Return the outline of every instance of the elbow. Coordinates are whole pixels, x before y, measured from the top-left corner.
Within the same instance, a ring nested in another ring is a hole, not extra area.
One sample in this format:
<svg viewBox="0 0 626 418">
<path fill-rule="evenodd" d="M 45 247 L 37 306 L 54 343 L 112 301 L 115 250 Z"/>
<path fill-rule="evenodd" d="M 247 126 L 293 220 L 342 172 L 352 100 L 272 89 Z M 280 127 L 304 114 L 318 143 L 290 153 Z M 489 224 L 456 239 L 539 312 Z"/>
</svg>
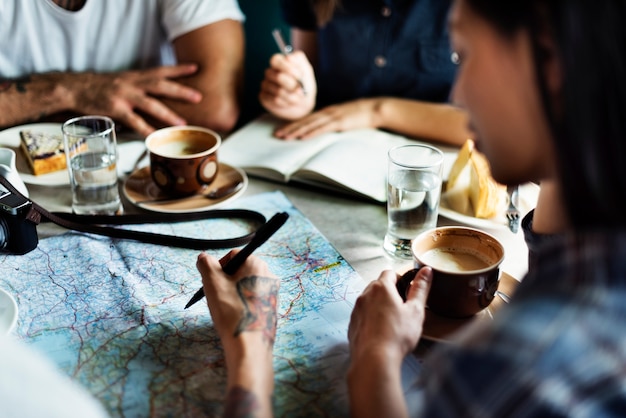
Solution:
<svg viewBox="0 0 626 418">
<path fill-rule="evenodd" d="M 239 106 L 234 103 L 224 103 L 214 106 L 210 106 L 198 115 L 197 119 L 189 122 L 192 124 L 196 124 L 213 130 L 221 134 L 228 133 L 234 129 L 238 120 L 240 112 Z"/>
</svg>

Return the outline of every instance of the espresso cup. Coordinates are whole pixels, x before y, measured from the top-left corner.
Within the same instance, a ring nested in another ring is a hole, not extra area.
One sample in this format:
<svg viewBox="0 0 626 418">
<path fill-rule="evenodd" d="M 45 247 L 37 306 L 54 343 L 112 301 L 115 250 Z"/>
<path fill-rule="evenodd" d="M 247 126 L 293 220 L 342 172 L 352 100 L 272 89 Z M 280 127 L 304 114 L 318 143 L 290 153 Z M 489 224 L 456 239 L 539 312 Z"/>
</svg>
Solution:
<svg viewBox="0 0 626 418">
<path fill-rule="evenodd" d="M 488 307 L 494 298 L 500 279 L 500 265 L 504 259 L 505 252 L 502 244 L 493 236 L 477 229 L 458 226 L 439 227 L 423 232 L 414 239 L 411 246 L 415 268 L 398 282 L 398 289 L 404 298 L 407 286 L 417 270 L 424 266 L 430 266 L 434 274 L 426 304 L 427 308 L 439 315 L 458 318 L 471 316 Z"/>
<path fill-rule="evenodd" d="M 218 149 L 221 144 L 221 136 L 210 129 L 194 126 L 173 126 L 159 129 L 147 136 L 145 144 L 149 153 L 151 177 L 155 184 L 167 195 L 183 197 L 197 193 L 205 186 L 211 184 L 218 174 Z"/>
</svg>

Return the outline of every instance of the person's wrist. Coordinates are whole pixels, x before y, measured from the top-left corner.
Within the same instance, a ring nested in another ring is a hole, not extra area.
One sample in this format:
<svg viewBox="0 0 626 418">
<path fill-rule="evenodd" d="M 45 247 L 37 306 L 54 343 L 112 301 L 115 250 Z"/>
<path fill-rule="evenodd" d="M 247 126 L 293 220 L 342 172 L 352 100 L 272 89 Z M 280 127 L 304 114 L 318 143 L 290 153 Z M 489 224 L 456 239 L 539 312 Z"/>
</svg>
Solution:
<svg viewBox="0 0 626 418">
<path fill-rule="evenodd" d="M 354 347 L 351 351 L 351 356 L 350 365 L 348 371 L 348 379 L 354 378 L 358 379 L 359 371 L 381 368 L 386 368 L 390 369 L 399 368 L 405 356 L 398 347 L 391 344 L 386 344 L 378 343 L 369 345 L 362 347 Z"/>
<path fill-rule="evenodd" d="M 273 344 L 269 344 L 261 334 L 257 332 L 246 332 L 223 343 L 228 373 L 228 387 L 238 386 L 269 395 L 273 392 L 274 382 L 273 357 Z"/>
<path fill-rule="evenodd" d="M 74 111 L 81 111 L 79 103 L 86 80 L 90 76 L 86 73 L 74 73 L 70 74 L 66 73 L 62 73 L 59 77 L 57 92 L 59 98 L 64 104 L 64 108 Z"/>
<path fill-rule="evenodd" d="M 378 129 L 384 127 L 385 113 L 385 104 L 386 100 L 382 97 L 379 98 L 372 99 L 368 99 L 372 101 L 371 112 L 371 127 Z"/>
</svg>

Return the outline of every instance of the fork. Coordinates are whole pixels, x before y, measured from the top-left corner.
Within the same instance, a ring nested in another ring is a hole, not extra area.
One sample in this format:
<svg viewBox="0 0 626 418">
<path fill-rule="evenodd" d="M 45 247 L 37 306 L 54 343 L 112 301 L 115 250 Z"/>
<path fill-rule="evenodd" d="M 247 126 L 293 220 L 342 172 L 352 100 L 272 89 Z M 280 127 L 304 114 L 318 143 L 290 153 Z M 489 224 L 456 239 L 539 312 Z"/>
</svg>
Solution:
<svg viewBox="0 0 626 418">
<path fill-rule="evenodd" d="M 511 232 L 516 233 L 518 232 L 520 221 L 520 213 L 518 208 L 519 204 L 519 186 L 515 185 L 516 186 L 510 185 L 506 187 L 509 199 L 509 205 L 506 211 L 506 217 L 508 221 L 508 225 Z"/>
</svg>

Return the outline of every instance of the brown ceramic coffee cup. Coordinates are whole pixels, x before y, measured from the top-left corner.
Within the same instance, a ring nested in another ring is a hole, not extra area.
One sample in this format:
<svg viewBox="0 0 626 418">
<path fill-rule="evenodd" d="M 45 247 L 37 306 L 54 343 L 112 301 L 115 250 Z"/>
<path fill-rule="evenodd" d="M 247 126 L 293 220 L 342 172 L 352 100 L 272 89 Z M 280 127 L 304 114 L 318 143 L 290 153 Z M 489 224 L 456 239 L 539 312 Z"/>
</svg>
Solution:
<svg viewBox="0 0 626 418">
<path fill-rule="evenodd" d="M 174 126 L 157 130 L 146 137 L 145 144 L 149 152 L 151 177 L 155 184 L 165 193 L 172 196 L 185 196 L 197 193 L 216 178 L 218 171 L 218 149 L 221 144 L 221 136 L 210 129 L 194 126 Z"/>
<path fill-rule="evenodd" d="M 457 226 L 439 227 L 423 232 L 412 241 L 412 250 L 415 268 L 418 269 L 424 266 L 430 266 L 433 271 L 433 279 L 427 301 L 427 308 L 439 315 L 450 317 L 469 317 L 486 308 L 494 298 L 500 279 L 500 265 L 504 259 L 505 252 L 502 244 L 492 235 L 473 228 Z"/>
</svg>

